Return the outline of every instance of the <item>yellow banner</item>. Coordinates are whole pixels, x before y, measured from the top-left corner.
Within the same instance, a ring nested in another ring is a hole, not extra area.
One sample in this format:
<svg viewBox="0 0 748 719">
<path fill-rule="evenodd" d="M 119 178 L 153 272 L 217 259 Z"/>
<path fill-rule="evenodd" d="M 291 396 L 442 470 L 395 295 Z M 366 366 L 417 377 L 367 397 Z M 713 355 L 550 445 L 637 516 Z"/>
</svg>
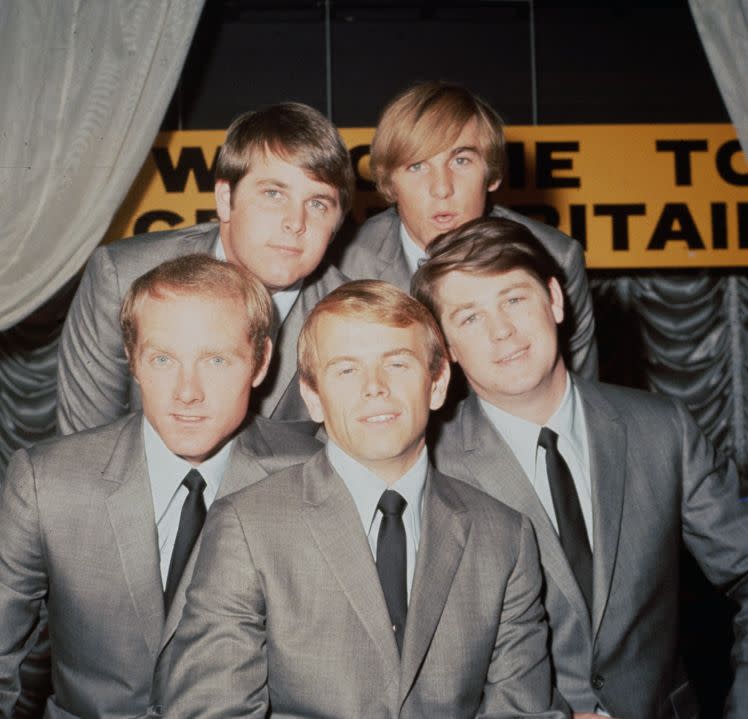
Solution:
<svg viewBox="0 0 748 719">
<path fill-rule="evenodd" d="M 494 200 L 558 227 L 583 243 L 589 268 L 726 267 L 748 265 L 748 165 L 731 124 L 684 125 L 513 126 L 507 129 L 508 172 Z M 205 221 L 214 216 L 212 171 L 225 131 L 184 131 L 159 134 L 152 151 L 109 230 L 106 240 Z M 374 190 L 369 173 L 368 154 L 372 128 L 349 128 L 340 130 L 350 150 L 357 176 L 357 191 L 353 214 L 359 223 L 385 204 Z"/>
</svg>

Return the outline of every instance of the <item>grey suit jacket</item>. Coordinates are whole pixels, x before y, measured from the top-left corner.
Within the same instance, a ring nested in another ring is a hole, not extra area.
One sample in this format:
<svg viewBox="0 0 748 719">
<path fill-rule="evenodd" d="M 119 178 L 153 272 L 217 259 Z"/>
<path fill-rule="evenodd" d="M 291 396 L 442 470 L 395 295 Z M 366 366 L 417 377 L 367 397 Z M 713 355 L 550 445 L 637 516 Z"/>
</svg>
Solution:
<svg viewBox="0 0 748 719">
<path fill-rule="evenodd" d="M 404 639 L 403 655 L 400 660 L 372 554 L 351 495 L 322 451 L 305 463 L 214 504 L 208 520 L 184 616 L 175 636 L 171 679 L 165 703 L 166 716 L 180 719 L 220 717 L 291 717 L 362 718 L 565 717 L 564 702 L 552 694 L 546 646 L 547 630 L 539 597 L 541 585 L 535 542 L 527 520 L 469 486 L 430 470 L 424 494 L 422 529 Z"/>
<path fill-rule="evenodd" d="M 164 261 L 192 253 L 211 253 L 218 237 L 218 223 L 206 223 L 187 228 L 141 235 L 97 248 L 87 266 L 65 322 L 58 351 L 58 396 L 57 419 L 60 432 L 66 434 L 108 423 L 132 410 L 140 408 L 139 388 L 130 375 L 119 324 L 119 309 L 125 294 L 135 279 Z M 278 420 L 307 420 L 309 415 L 299 393 L 296 369 L 296 342 L 305 317 L 319 300 L 347 279 L 332 267 L 323 269 L 306 279 L 296 303 L 282 325 L 276 338 L 270 371 L 260 387 L 252 393 L 251 407 L 258 414 Z"/>
<path fill-rule="evenodd" d="M 47 601 L 52 652 L 52 676 L 55 693 L 47 702 L 45 717 L 129 717 L 145 713 L 150 705 L 154 667 L 158 684 L 160 665 L 167 662 L 168 646 L 185 604 L 185 588 L 191 576 L 196 550 L 192 555 L 168 614 L 164 616 L 163 595 L 156 524 L 142 437 L 142 416 L 138 413 L 107 426 L 18 451 L 11 460 L 0 498 L 0 717 L 10 718 L 19 689 L 18 668 L 26 650 L 25 640 L 36 623 L 42 599 Z M 281 468 L 304 460 L 321 445 L 312 437 L 299 434 L 278 423 L 257 417 L 237 438 L 219 492 L 219 497 L 248 485 Z"/>
<path fill-rule="evenodd" d="M 565 273 L 563 287 L 570 311 L 567 346 L 569 366 L 581 375 L 592 379 L 597 377 L 598 364 L 593 307 L 586 275 L 582 246 L 576 241 L 554 228 L 498 205 L 493 205 L 491 216 L 506 218 L 525 225 L 546 248 Z M 361 226 L 351 243 L 343 250 L 338 264 L 342 272 L 351 279 L 379 279 L 391 282 L 405 291 L 409 291 L 411 275 L 400 239 L 400 219 L 395 207 L 391 207 L 369 219 Z"/>
<path fill-rule="evenodd" d="M 453 420 L 442 428 L 435 455 L 438 468 L 479 487 L 529 517 L 536 531 L 546 586 L 544 598 L 552 636 L 551 653 L 557 686 L 574 711 L 593 711 L 598 701 L 612 716 L 626 719 L 695 718 L 695 700 L 682 672 L 677 650 L 679 563 L 682 541 L 714 584 L 726 590 L 739 604 L 734 652 L 737 673 L 726 717 L 748 717 L 748 505 L 740 502 L 735 469 L 718 456 L 683 406 L 662 396 L 575 379 L 583 402 L 589 441 L 593 512 L 593 603 L 591 623 L 582 596 L 553 527 L 541 503 L 507 443 L 496 432 L 473 395 L 464 401 Z"/>
</svg>

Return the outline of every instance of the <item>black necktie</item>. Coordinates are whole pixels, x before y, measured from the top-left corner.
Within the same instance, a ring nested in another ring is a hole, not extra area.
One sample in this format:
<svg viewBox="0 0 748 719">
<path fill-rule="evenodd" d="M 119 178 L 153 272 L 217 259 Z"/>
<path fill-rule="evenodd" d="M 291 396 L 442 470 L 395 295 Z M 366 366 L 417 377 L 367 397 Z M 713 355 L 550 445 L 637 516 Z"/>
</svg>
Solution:
<svg viewBox="0 0 748 719">
<path fill-rule="evenodd" d="M 195 543 L 201 531 L 206 515 L 206 508 L 203 495 L 206 485 L 205 481 L 197 470 L 191 469 L 182 482 L 189 491 L 182 507 L 178 529 L 171 558 L 164 595 L 164 603 L 167 613 L 170 606 L 183 572 Z"/>
<path fill-rule="evenodd" d="M 574 482 L 567 464 L 559 452 L 557 446 L 557 434 L 544 426 L 540 432 L 538 444 L 545 449 L 547 473 L 561 542 L 563 548 L 587 604 L 588 610 L 592 608 L 592 555 L 584 520 Z"/>
<path fill-rule="evenodd" d="M 383 513 L 378 536 L 376 558 L 377 569 L 388 609 L 398 648 L 401 653 L 407 612 L 407 572 L 406 539 L 402 514 L 408 502 L 394 490 L 385 490 L 382 495 L 377 508 Z"/>
</svg>

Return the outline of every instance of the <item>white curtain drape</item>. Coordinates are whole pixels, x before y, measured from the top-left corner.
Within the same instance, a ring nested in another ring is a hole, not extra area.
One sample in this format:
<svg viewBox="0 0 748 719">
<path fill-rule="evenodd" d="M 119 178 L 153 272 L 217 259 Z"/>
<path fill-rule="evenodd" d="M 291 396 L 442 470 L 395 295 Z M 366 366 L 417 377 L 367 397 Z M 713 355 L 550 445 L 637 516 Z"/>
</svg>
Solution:
<svg viewBox="0 0 748 719">
<path fill-rule="evenodd" d="M 748 0 L 689 0 L 690 9 L 713 73 L 731 119 L 736 129 L 744 154 L 748 157 L 748 74 Z"/>
<path fill-rule="evenodd" d="M 13 326 L 45 302 L 78 272 L 103 236 L 150 149 L 179 78 L 204 0 L 0 0 L 0 277 L 0 331 Z"/>
</svg>

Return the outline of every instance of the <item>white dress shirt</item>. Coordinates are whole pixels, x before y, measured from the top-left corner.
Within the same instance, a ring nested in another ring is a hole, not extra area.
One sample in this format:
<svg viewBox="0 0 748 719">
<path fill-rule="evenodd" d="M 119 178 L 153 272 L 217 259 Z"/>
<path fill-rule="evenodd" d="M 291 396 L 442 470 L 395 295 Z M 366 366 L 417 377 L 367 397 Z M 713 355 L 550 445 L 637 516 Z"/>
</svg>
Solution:
<svg viewBox="0 0 748 719">
<path fill-rule="evenodd" d="M 583 407 L 579 394 L 567 372 L 565 392 L 558 408 L 545 424 L 558 435 L 558 450 L 568 465 L 579 499 L 591 548 L 593 549 L 593 527 L 589 449 Z M 480 403 L 489 420 L 511 449 L 536 492 L 554 527 L 559 531 L 548 480 L 544 449 L 537 444 L 541 426 L 508 413 L 481 399 Z"/>
<path fill-rule="evenodd" d="M 182 507 L 189 492 L 182 482 L 189 471 L 194 468 L 199 471 L 206 483 L 204 498 L 206 509 L 209 509 L 218 491 L 227 465 L 234 440 L 230 440 L 218 453 L 195 468 L 188 462 L 172 453 L 146 418 L 144 416 L 143 425 L 145 454 L 150 480 L 158 537 L 162 583 L 165 589 L 172 553 L 179 525 Z"/>
<path fill-rule="evenodd" d="M 416 272 L 421 262 L 427 258 L 427 254 L 425 250 L 420 247 L 410 236 L 405 227 L 404 223 L 400 222 L 400 239 L 402 246 L 410 272 L 411 276 Z"/>
<path fill-rule="evenodd" d="M 406 537 L 407 579 L 407 597 L 409 603 L 414 574 L 417 552 L 420 540 L 422 501 L 428 466 L 427 451 L 423 449 L 416 462 L 402 477 L 390 486 L 370 470 L 351 457 L 332 441 L 328 440 L 326 446 L 326 453 L 331 465 L 343 480 L 353 499 L 359 514 L 373 556 L 376 560 L 377 543 L 382 513 L 376 509 L 382 494 L 387 488 L 396 491 L 406 500 L 407 504 L 402 514 Z"/>
</svg>

